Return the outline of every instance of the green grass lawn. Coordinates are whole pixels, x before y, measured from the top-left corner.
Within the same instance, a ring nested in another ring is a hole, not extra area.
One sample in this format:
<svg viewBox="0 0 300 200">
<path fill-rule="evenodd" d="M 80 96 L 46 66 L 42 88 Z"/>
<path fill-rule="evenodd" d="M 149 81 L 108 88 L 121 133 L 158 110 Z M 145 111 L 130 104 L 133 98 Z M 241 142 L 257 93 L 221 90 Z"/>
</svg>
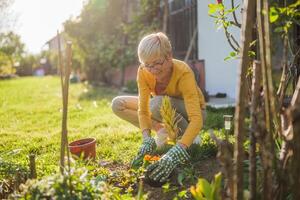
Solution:
<svg viewBox="0 0 300 200">
<path fill-rule="evenodd" d="M 37 77 L 21 78 L 10 80 L 0 80 L 0 157 L 5 161 L 17 163 L 27 167 L 28 163 L 28 154 L 32 152 L 37 155 L 37 172 L 39 177 L 52 173 L 58 170 L 60 149 L 60 142 L 62 109 L 61 86 L 59 77 L 46 76 L 48 77 Z M 70 84 L 69 101 L 68 123 L 69 137 L 69 141 L 87 137 L 95 137 L 97 140 L 97 161 L 104 160 L 109 160 L 118 162 L 126 165 L 135 154 L 140 143 L 140 136 L 138 129 L 126 122 L 117 118 L 111 111 L 110 104 L 113 97 L 117 95 L 117 91 L 115 91 L 110 88 L 93 88 L 87 85 L 81 84 Z"/>
<path fill-rule="evenodd" d="M 38 179 L 44 178 L 48 175 L 58 172 L 59 168 L 60 147 L 62 108 L 61 87 L 59 77 L 47 76 L 45 77 L 31 77 L 0 81 L 0 182 L 6 179 L 14 182 L 17 168 L 28 172 L 28 155 L 32 153 L 36 154 L 36 163 Z M 111 88 L 95 87 L 79 83 L 81 84 L 70 84 L 68 121 L 69 141 L 90 137 L 97 138 L 97 153 L 96 162 L 75 162 L 75 168 L 86 167 L 92 176 L 99 177 L 105 175 L 109 184 L 113 185 L 125 184 L 125 189 L 132 190 L 132 183 L 137 190 L 137 178 L 130 174 L 128 164 L 137 152 L 141 142 L 141 134 L 137 128 L 114 115 L 110 106 L 112 98 L 117 95 L 118 91 Z M 184 181 L 184 185 L 172 187 L 173 196 L 183 189 L 188 190 L 191 184 L 196 184 L 197 178 L 202 177 L 210 181 L 219 170 L 219 166 L 214 156 L 218 149 L 206 130 L 212 128 L 216 130 L 218 136 L 225 138 L 224 131 L 220 130 L 223 126 L 223 114 L 233 114 L 233 108 L 219 109 L 207 108 L 208 113 L 205 125 L 200 135 L 202 139 L 201 145 L 194 145 L 188 150 L 191 156 L 191 163 L 176 172 L 171 178 L 172 183 L 179 183 L 178 177 Z M 163 188 L 155 189 L 145 185 L 145 190 L 149 195 L 150 199 L 171 199 L 168 192 L 164 197 Z"/>
</svg>

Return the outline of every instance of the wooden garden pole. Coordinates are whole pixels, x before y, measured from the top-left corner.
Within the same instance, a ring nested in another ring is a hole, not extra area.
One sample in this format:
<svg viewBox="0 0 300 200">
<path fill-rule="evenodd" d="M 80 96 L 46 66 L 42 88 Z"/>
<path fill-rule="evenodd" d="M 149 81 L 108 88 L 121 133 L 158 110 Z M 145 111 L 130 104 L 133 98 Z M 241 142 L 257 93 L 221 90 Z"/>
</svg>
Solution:
<svg viewBox="0 0 300 200">
<path fill-rule="evenodd" d="M 251 114 L 250 140 L 249 155 L 249 163 L 250 161 L 249 170 L 249 182 L 250 200 L 255 200 L 256 198 L 256 141 L 255 132 L 257 132 L 257 119 L 256 114 L 257 116 L 258 110 L 259 98 L 260 94 L 259 90 L 261 78 L 261 73 L 260 64 L 258 61 L 254 61 L 253 66 L 252 90 L 251 102 L 251 106 L 250 110 Z"/>
<path fill-rule="evenodd" d="M 36 169 L 35 159 L 35 155 L 33 154 L 29 154 L 29 162 L 30 160 L 29 164 L 30 162 L 29 168 L 30 166 L 30 178 L 33 179 L 37 178 Z"/>
<path fill-rule="evenodd" d="M 19 187 L 21 183 L 21 174 L 19 169 L 17 169 L 15 173 L 14 189 L 15 191 L 19 191 Z"/>
<path fill-rule="evenodd" d="M 271 49 L 270 32 L 269 12 L 269 4 L 268 0 L 264 0 L 263 3 L 263 10 L 266 12 L 264 18 L 263 16 L 264 22 L 264 28 L 265 32 L 264 36 L 265 48 L 266 49 L 265 54 L 266 60 L 265 58 L 266 66 L 267 85 L 269 92 L 270 109 L 271 111 L 272 121 L 275 128 L 275 130 L 279 131 L 281 130 L 279 120 L 278 113 L 279 109 L 277 107 L 277 102 L 275 98 L 274 88 L 273 86 L 272 67 Z M 279 135 L 275 135 L 275 137 L 277 136 Z"/>
<path fill-rule="evenodd" d="M 235 127 L 234 131 L 236 140 L 235 144 L 234 157 L 235 164 L 234 168 L 234 172 L 233 199 L 235 200 L 239 200 L 243 199 L 243 156 L 244 152 L 243 145 L 245 128 L 244 127 L 245 110 L 246 102 L 247 98 L 245 98 L 246 92 L 246 75 L 249 64 L 249 58 L 248 53 L 250 49 L 250 44 L 252 41 L 252 31 L 254 20 L 255 1 L 251 0 L 244 0 L 244 11 L 242 27 L 241 38 L 242 45 L 240 50 L 241 56 L 241 60 L 239 66 L 240 73 L 239 80 L 238 96 L 236 105 L 235 116 Z"/>
<path fill-rule="evenodd" d="M 276 105 L 272 80 L 272 68 L 270 47 L 269 14 L 269 8 L 268 1 L 266 0 L 263 1 L 257 0 L 257 11 L 258 29 L 260 52 L 260 56 L 262 68 L 263 84 L 264 99 L 265 111 L 265 130 L 263 136 L 263 140 L 261 150 L 262 154 L 263 176 L 263 199 L 269 200 L 273 199 L 273 188 L 272 190 L 273 182 L 273 170 L 275 167 L 275 175 L 279 175 L 276 163 L 274 147 L 274 136 L 278 136 L 272 134 L 276 132 L 281 130 L 280 125 L 278 121 Z"/>
<path fill-rule="evenodd" d="M 60 170 L 63 175 L 64 171 L 65 165 L 64 159 L 65 155 L 65 151 L 67 151 L 67 153 L 69 169 L 70 171 L 70 162 L 68 145 L 67 128 L 67 122 L 68 102 L 68 97 L 69 79 L 71 71 L 71 59 L 72 55 L 71 48 L 71 42 L 67 42 L 66 51 L 66 68 L 64 68 L 63 58 L 61 52 L 61 48 L 60 37 L 59 33 L 57 33 L 58 43 L 58 60 L 59 66 L 61 70 L 61 75 L 60 73 L 61 80 L 62 96 L 63 104 L 62 125 L 61 145 L 60 166 Z"/>
<path fill-rule="evenodd" d="M 61 88 L 62 92 L 63 108 L 64 106 L 64 98 L 65 100 L 64 96 L 65 92 L 64 91 L 64 81 L 63 77 L 65 73 L 64 70 L 64 64 L 62 60 L 63 59 L 62 57 L 61 48 L 60 35 L 58 31 L 57 31 L 58 49 L 58 65 L 60 70 Z M 64 117 L 62 120 L 62 125 L 61 142 L 60 160 L 60 170 L 63 175 L 64 172 L 65 163 L 64 165 L 65 150 L 64 135 Z"/>
<path fill-rule="evenodd" d="M 69 40 L 67 43 L 66 52 L 66 63 L 67 61 L 66 68 L 66 74 L 64 83 L 65 83 L 65 119 L 65 131 L 64 136 L 65 146 L 67 153 L 67 157 L 69 173 L 70 171 L 70 154 L 68 146 L 68 139 L 67 122 L 68 105 L 69 83 L 70 75 L 71 71 L 72 61 L 72 44 Z"/>
<path fill-rule="evenodd" d="M 271 171 L 269 160 L 270 160 L 270 155 L 268 155 L 268 144 L 264 144 L 269 142 L 267 138 L 270 133 L 271 129 L 271 118 L 270 105 L 268 100 L 270 95 L 269 93 L 267 81 L 266 62 L 266 56 L 265 58 L 266 50 L 266 46 L 264 38 L 265 34 L 265 29 L 263 17 L 264 17 L 262 13 L 263 8 L 261 0 L 257 0 L 257 13 L 258 31 L 259 39 L 260 57 L 262 69 L 261 74 L 262 72 L 263 82 L 263 86 L 264 106 L 265 124 L 263 128 L 266 130 L 262 130 L 262 134 L 263 140 L 261 143 L 261 153 L 263 169 L 263 197 L 262 199 L 270 200 L 272 191 L 268 186 L 271 181 L 272 177 L 270 177 Z"/>
</svg>

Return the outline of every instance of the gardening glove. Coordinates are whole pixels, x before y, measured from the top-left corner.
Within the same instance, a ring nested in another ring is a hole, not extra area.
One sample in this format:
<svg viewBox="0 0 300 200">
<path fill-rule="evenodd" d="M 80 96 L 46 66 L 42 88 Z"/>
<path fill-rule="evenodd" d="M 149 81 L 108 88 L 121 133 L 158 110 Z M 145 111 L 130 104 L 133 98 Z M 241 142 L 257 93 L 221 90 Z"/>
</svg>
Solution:
<svg viewBox="0 0 300 200">
<path fill-rule="evenodd" d="M 150 137 L 144 139 L 142 144 L 138 152 L 136 157 L 133 160 L 131 164 L 131 167 L 134 168 L 138 168 L 142 166 L 144 157 L 147 154 L 152 154 L 156 148 L 156 144 L 154 138 Z"/>
<path fill-rule="evenodd" d="M 190 158 L 189 154 L 187 152 L 184 148 L 177 144 L 169 150 L 160 160 L 155 163 L 148 166 L 147 169 L 148 178 L 153 180 L 155 181 L 164 182 L 167 180 L 171 173 L 175 168 L 178 164 L 183 163 L 189 160 Z"/>
</svg>

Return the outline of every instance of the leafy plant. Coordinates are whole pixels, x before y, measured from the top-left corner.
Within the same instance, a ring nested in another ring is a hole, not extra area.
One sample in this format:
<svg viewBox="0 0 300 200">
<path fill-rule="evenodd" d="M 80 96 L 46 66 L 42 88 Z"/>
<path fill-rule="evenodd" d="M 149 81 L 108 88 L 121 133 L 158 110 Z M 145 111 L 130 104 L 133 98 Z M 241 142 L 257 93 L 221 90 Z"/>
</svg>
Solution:
<svg viewBox="0 0 300 200">
<path fill-rule="evenodd" d="M 104 182 L 102 178 L 96 177 L 91 176 L 87 169 L 83 168 L 72 168 L 71 172 L 63 175 L 59 174 L 47 177 L 41 180 L 28 180 L 25 184 L 21 185 L 22 195 L 22 199 L 74 199 L 72 200 L 81 199 L 131 199 L 132 197 L 131 193 L 121 194 L 121 189 L 108 184 L 109 183 Z"/>
<path fill-rule="evenodd" d="M 205 130 L 212 129 L 220 129 L 224 127 L 224 122 L 223 115 L 234 115 L 234 107 L 220 108 L 216 108 L 208 106 L 207 107 L 207 116 L 204 125 L 203 129 Z"/>
<path fill-rule="evenodd" d="M 27 179 L 29 175 L 29 171 L 23 165 L 16 163 L 9 162 L 5 161 L 0 157 L 0 199 L 7 199 L 8 195 L 14 191 L 16 187 L 16 184 L 24 183 Z"/>
<path fill-rule="evenodd" d="M 176 138 L 179 131 L 178 122 L 182 119 L 178 116 L 176 116 L 176 109 L 173 109 L 171 103 L 170 99 L 168 96 L 164 96 L 162 100 L 160 111 L 163 121 L 165 127 L 168 133 L 169 139 L 171 143 L 175 143 Z"/>
<path fill-rule="evenodd" d="M 300 1 L 296 1 L 296 2 L 284 7 L 280 7 L 278 4 L 274 4 L 274 5 L 270 7 L 269 16 L 270 23 L 273 23 L 277 25 L 274 31 L 280 33 L 282 33 L 282 35 L 287 35 L 289 31 L 293 24 L 299 24 L 300 22 L 300 16 L 299 11 Z"/>
<path fill-rule="evenodd" d="M 127 81 L 125 86 L 126 92 L 133 93 L 137 93 L 138 91 L 137 82 L 134 80 L 130 80 L 128 81 Z"/>
<path fill-rule="evenodd" d="M 229 28 L 231 28 L 235 27 L 240 28 L 241 26 L 237 19 L 235 12 L 239 7 L 239 5 L 235 6 L 233 5 L 234 1 L 232 1 L 232 7 L 228 9 L 225 6 L 222 2 L 223 1 L 218 1 L 217 3 L 213 4 L 209 4 L 209 9 L 208 14 L 215 19 L 215 23 L 218 27 L 219 30 L 219 28 L 223 28 L 226 37 L 229 44 L 234 51 L 230 53 L 230 55 L 224 59 L 227 60 L 233 58 L 235 58 L 239 52 L 240 46 L 239 44 L 232 34 L 230 33 Z M 233 20 L 231 20 L 230 15 L 233 15 Z"/>
<path fill-rule="evenodd" d="M 211 182 L 213 183 L 210 183 L 206 180 L 201 178 L 199 179 L 197 184 L 196 187 L 194 186 L 191 187 L 190 190 L 193 196 L 196 200 L 221 200 L 221 193 L 220 195 L 221 187 L 221 182 L 222 176 L 220 171 L 219 173 L 215 175 L 214 181 Z"/>
</svg>

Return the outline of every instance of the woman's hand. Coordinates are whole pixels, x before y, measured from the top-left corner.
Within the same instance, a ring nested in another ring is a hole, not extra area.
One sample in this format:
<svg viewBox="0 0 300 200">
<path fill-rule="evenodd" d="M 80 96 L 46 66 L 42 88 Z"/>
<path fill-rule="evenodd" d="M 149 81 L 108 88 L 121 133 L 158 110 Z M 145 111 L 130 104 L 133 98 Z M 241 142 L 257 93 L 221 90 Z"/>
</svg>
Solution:
<svg viewBox="0 0 300 200">
<path fill-rule="evenodd" d="M 189 154 L 187 153 L 186 149 L 179 144 L 177 144 L 169 150 L 159 161 L 155 163 L 148 166 L 147 169 L 148 178 L 155 181 L 164 182 L 167 180 L 171 173 L 175 168 L 178 164 L 183 163 L 189 160 L 190 158 Z"/>
<path fill-rule="evenodd" d="M 138 152 L 136 157 L 133 160 L 131 164 L 131 168 L 137 169 L 137 168 L 141 167 L 143 163 L 143 159 L 146 154 L 153 154 L 153 153 L 156 148 L 156 144 L 154 138 L 150 137 L 147 137 L 143 139 L 143 142 Z"/>
</svg>

